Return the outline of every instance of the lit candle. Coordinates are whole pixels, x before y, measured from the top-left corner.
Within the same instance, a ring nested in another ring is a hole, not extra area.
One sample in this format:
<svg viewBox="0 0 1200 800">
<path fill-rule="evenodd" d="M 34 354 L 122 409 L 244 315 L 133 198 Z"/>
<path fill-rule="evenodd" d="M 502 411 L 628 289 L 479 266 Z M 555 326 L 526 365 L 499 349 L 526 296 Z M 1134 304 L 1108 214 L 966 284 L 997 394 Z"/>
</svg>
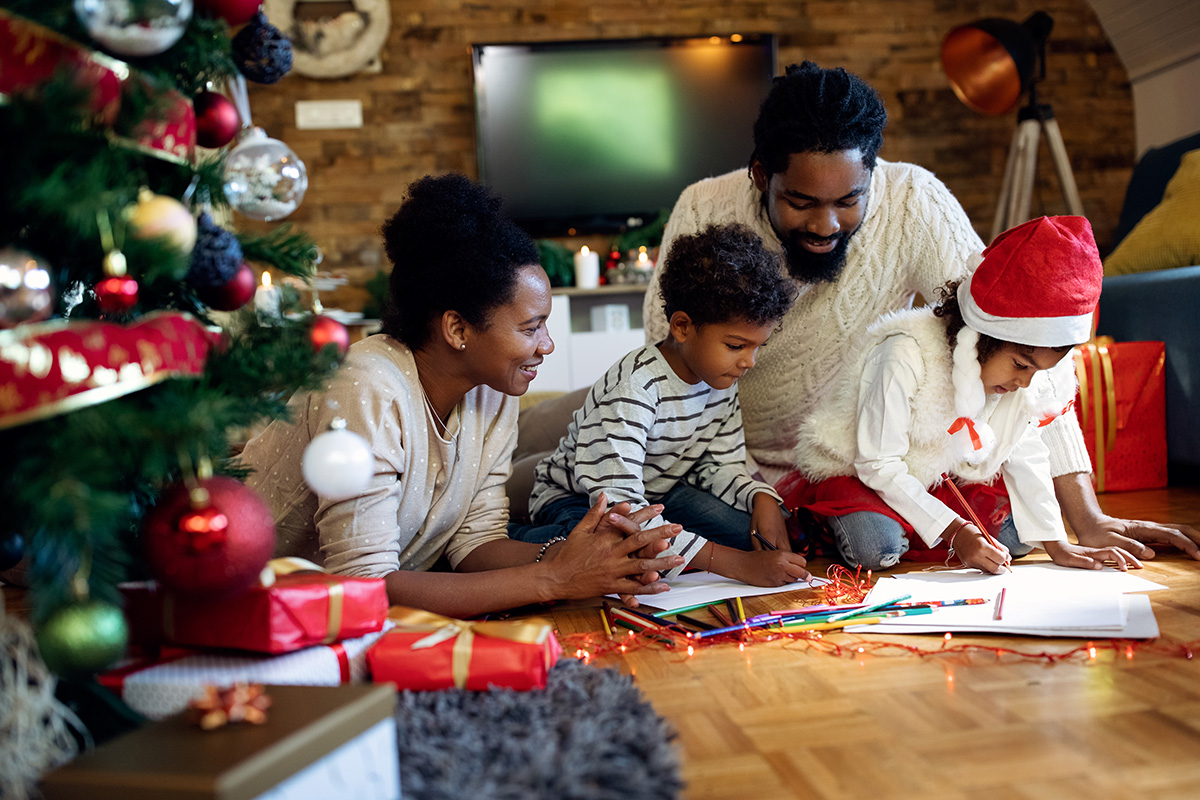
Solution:
<svg viewBox="0 0 1200 800">
<path fill-rule="evenodd" d="M 280 290 L 273 286 L 269 272 L 263 271 L 262 276 L 262 281 L 255 294 L 255 308 L 260 321 L 268 322 L 280 318 L 280 307 L 281 303 Z"/>
<path fill-rule="evenodd" d="M 599 254 L 591 251 L 584 245 L 579 252 L 574 255 L 575 285 L 580 288 L 593 289 L 599 287 Z"/>
</svg>

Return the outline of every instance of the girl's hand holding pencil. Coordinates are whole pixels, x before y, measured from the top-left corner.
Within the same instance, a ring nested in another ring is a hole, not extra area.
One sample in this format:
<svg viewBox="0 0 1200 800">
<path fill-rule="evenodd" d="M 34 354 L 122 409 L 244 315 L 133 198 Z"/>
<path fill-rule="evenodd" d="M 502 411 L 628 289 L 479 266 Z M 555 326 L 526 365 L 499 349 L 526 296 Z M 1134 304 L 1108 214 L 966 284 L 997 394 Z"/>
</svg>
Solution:
<svg viewBox="0 0 1200 800">
<path fill-rule="evenodd" d="M 973 524 L 959 519 L 948 528 L 947 544 L 966 567 L 973 568 L 992 574 L 998 574 L 1007 568 L 1011 560 L 1011 555 L 1005 546 L 983 532 Z"/>
</svg>

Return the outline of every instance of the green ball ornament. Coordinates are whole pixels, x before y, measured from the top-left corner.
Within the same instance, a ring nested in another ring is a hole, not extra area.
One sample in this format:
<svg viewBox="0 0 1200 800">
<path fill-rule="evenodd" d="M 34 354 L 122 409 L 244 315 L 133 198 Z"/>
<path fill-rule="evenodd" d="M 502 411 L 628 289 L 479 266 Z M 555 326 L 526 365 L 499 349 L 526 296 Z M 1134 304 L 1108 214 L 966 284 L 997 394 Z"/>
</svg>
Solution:
<svg viewBox="0 0 1200 800">
<path fill-rule="evenodd" d="M 56 610 L 37 630 L 36 639 L 43 660 L 51 671 L 60 675 L 67 675 L 97 672 L 107 667 L 124 654 L 128 639 L 128 631 L 125 619 L 120 609 L 108 603 L 92 600 Z"/>
</svg>

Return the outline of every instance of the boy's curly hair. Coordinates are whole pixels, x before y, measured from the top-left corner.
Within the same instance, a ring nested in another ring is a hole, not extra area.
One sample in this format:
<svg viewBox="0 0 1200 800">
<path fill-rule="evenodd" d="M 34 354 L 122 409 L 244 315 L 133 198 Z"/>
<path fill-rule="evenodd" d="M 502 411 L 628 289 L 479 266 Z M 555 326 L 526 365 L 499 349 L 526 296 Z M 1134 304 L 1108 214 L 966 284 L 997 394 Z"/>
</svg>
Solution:
<svg viewBox="0 0 1200 800">
<path fill-rule="evenodd" d="M 756 325 L 780 321 L 793 304 L 797 291 L 793 283 L 781 273 L 781 257 L 766 250 L 760 237 L 743 225 L 709 225 L 699 233 L 679 237 L 672 243 L 664 261 L 659 285 L 667 320 L 677 311 L 684 311 L 697 326 L 740 319 Z"/>
<path fill-rule="evenodd" d="M 450 174 L 439 177 L 428 176 L 413 183 L 398 211 L 383 225 L 382 232 L 387 255 L 393 266 L 382 321 L 382 331 L 416 349 L 429 341 L 431 320 L 448 310 L 458 311 L 471 326 L 487 328 L 492 310 L 513 300 L 519 269 L 539 263 L 539 255 L 532 238 L 501 213 L 501 200 L 463 175 Z"/>
</svg>

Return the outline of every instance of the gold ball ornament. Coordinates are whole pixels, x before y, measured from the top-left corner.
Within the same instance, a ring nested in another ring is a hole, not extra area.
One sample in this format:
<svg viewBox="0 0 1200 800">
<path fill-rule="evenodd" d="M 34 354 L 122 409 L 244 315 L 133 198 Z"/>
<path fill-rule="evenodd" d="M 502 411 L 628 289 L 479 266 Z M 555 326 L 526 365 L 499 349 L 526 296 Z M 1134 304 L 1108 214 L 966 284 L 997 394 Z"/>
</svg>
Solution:
<svg viewBox="0 0 1200 800">
<path fill-rule="evenodd" d="M 68 675 L 92 673 L 106 668 L 124 654 L 128 640 L 128 630 L 125 619 L 120 609 L 111 604 L 95 600 L 88 601 L 64 607 L 56 611 L 37 628 L 36 639 L 43 660 L 51 671 L 59 675 Z"/>
<path fill-rule="evenodd" d="M 191 253 L 197 238 L 197 228 L 196 221 L 191 211 L 179 201 L 167 196 L 155 194 L 144 187 L 139 193 L 137 201 L 129 206 L 126 213 L 130 233 L 138 238 L 147 238 L 160 236 L 166 237 L 175 244 L 185 253 Z"/>
</svg>

